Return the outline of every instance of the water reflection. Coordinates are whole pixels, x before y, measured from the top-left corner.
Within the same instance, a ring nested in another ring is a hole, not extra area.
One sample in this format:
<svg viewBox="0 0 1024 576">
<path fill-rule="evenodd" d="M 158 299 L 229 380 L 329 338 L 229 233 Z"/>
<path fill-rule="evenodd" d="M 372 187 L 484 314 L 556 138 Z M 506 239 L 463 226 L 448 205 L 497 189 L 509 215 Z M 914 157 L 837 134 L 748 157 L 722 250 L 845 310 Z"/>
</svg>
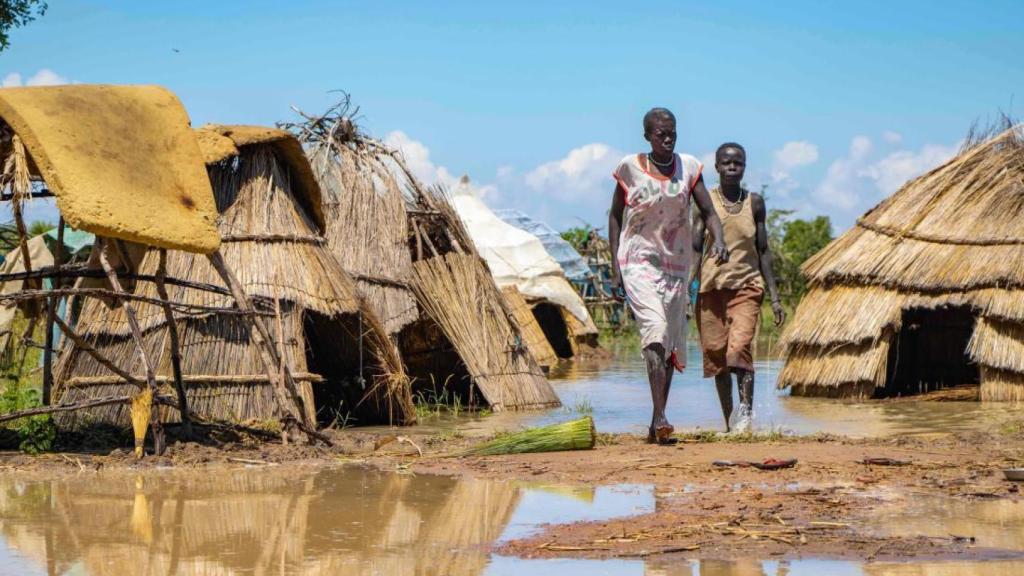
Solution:
<svg viewBox="0 0 1024 576">
<path fill-rule="evenodd" d="M 300 470 L 277 467 L 223 471 L 169 471 L 141 476 L 87 473 L 73 479 L 36 481 L 0 477 L 0 574 L 148 575 L 343 574 L 493 576 L 517 574 L 691 576 L 793 576 L 802 574 L 933 575 L 958 574 L 990 576 L 1021 574 L 1024 562 L 877 564 L 815 560 L 784 561 L 594 560 L 525 560 L 490 555 L 490 544 L 533 533 L 544 523 L 601 519 L 653 511 L 657 501 L 650 486 L 576 487 L 568 488 L 442 477 L 388 474 L 359 468 Z M 974 535 L 982 546 L 1020 550 L 1024 517 L 1017 503 L 998 501 L 926 501 L 910 498 L 896 502 L 879 517 L 879 529 L 901 534 Z"/>
</svg>

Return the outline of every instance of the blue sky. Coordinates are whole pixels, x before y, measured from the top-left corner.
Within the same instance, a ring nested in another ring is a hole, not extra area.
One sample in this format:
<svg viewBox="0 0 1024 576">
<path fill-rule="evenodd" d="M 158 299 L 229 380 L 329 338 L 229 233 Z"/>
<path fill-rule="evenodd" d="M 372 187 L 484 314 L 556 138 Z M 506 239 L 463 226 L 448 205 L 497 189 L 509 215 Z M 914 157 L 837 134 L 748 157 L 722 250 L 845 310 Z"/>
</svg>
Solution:
<svg viewBox="0 0 1024 576">
<path fill-rule="evenodd" d="M 623 154 L 645 149 L 640 122 L 644 110 L 657 105 L 673 108 L 680 120 L 680 150 L 705 159 L 723 141 L 736 140 L 748 147 L 749 185 L 769 184 L 769 205 L 797 209 L 800 215 L 829 214 L 840 230 L 904 181 L 949 157 L 973 120 L 1020 110 L 1024 91 L 1024 3 L 1018 1 L 758 2 L 515 2 L 93 2 L 53 0 L 46 17 L 12 34 L 12 48 L 0 54 L 0 76 L 7 85 L 61 81 L 163 84 L 179 94 L 196 125 L 208 122 L 268 124 L 293 117 L 289 105 L 316 112 L 332 102 L 331 89 L 348 90 L 362 108 L 362 126 L 370 133 L 402 147 L 417 171 L 426 179 L 450 182 L 468 172 L 490 205 L 520 208 L 562 228 L 582 220 L 603 225 L 612 184 L 608 174 Z"/>
</svg>

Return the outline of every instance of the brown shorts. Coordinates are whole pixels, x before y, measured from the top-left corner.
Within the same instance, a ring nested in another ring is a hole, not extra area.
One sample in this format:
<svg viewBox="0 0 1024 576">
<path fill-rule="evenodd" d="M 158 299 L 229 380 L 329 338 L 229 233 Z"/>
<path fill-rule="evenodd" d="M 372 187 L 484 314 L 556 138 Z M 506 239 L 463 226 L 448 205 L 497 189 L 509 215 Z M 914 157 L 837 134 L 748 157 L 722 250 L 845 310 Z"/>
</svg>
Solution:
<svg viewBox="0 0 1024 576">
<path fill-rule="evenodd" d="M 752 285 L 737 290 L 725 289 L 713 290 L 699 294 L 698 301 L 697 320 L 703 352 L 705 377 L 711 377 L 722 373 L 728 369 L 740 369 L 753 371 L 752 344 L 760 314 L 764 291 L 760 286 Z"/>
</svg>

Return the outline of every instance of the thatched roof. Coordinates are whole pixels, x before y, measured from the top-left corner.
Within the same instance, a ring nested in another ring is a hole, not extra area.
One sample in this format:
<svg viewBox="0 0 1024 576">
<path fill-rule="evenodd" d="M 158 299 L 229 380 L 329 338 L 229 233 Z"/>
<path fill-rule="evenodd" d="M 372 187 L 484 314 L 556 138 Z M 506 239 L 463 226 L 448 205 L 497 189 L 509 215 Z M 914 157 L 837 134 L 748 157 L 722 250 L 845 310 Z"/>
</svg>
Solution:
<svg viewBox="0 0 1024 576">
<path fill-rule="evenodd" d="M 409 229 L 405 197 L 397 176 L 371 141 L 362 138 L 341 142 L 327 137 L 309 141 L 308 155 L 316 178 L 324 192 L 323 209 L 327 216 L 326 236 L 329 248 L 345 269 L 355 278 L 360 291 L 383 322 L 388 334 L 396 334 L 420 316 L 414 297 L 406 284 L 411 272 L 412 259 L 408 241 Z"/>
<path fill-rule="evenodd" d="M 72 85 L 68 86 L 0 89 L 0 116 L 26 146 L 36 177 L 41 178 L 55 195 L 62 216 L 71 227 L 118 239 L 191 252 L 211 253 L 220 245 L 215 226 L 216 210 L 201 156 L 185 110 L 175 96 L 164 88 L 153 86 Z"/>
<path fill-rule="evenodd" d="M 794 393 L 829 393 L 821 388 L 843 388 L 867 392 L 886 385 L 886 360 L 891 339 L 900 329 L 905 310 L 969 307 L 978 320 L 967 352 L 982 368 L 983 398 L 1007 396 L 986 388 L 985 374 L 1023 374 L 1024 327 L 1024 129 L 1019 125 L 966 148 L 960 155 L 907 184 L 859 219 L 856 225 L 813 257 L 802 268 L 812 286 L 782 337 L 788 358 L 779 380 L 780 387 L 794 386 Z"/>
<path fill-rule="evenodd" d="M 316 224 L 291 186 L 296 172 L 290 158 L 280 151 L 282 141 L 298 145 L 287 133 L 237 146 L 237 157 L 207 155 L 216 161 L 208 167 L 220 215 L 218 224 L 223 240 L 221 254 L 250 297 L 279 302 L 282 319 L 278 332 L 282 353 L 300 385 L 306 408 L 313 409 L 312 382 L 320 382 L 314 366 L 307 366 L 307 353 L 317 351 L 334 370 L 359 377 L 364 363 L 359 346 L 367 348 L 365 363 L 370 380 L 364 398 L 374 398 L 385 421 L 409 423 L 415 419 L 409 388 L 396 350 L 373 313 L 358 296 L 354 284 L 328 250 Z M 210 418 L 240 420 L 269 418 L 275 410 L 261 358 L 252 342 L 248 323 L 229 313 L 235 302 L 221 291 L 208 291 L 169 283 L 168 294 L 170 301 L 230 310 L 190 315 L 179 320 L 183 354 L 183 371 L 193 411 Z M 110 309 L 103 301 L 88 300 L 78 322 L 82 334 L 135 375 L 140 373 L 123 308 Z M 62 357 L 58 387 L 91 398 L 125 384 L 111 381 L 109 370 L 74 348 Z M 165 315 L 160 307 L 139 302 L 135 307 L 151 354 L 157 359 L 157 374 L 165 378 L 171 374 Z M 170 252 L 167 258 L 168 277 L 198 285 L 223 286 L 207 259 L 180 252 Z M 160 252 L 148 249 L 137 268 L 141 274 L 156 274 Z M 122 405 L 103 410 L 107 420 L 118 422 L 125 420 Z M 138 282 L 136 294 L 157 297 L 154 283 Z M 318 198 L 315 180 L 303 193 Z M 325 320 L 310 318 L 314 312 Z M 203 138 L 206 144 L 217 139 Z"/>
</svg>

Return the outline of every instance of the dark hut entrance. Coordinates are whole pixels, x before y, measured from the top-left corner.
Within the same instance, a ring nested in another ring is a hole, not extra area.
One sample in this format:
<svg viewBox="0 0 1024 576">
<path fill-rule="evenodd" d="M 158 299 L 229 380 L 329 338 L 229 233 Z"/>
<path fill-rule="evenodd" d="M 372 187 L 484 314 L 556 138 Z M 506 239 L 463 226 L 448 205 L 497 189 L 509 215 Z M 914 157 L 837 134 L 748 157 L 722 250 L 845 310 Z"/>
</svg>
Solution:
<svg viewBox="0 0 1024 576">
<path fill-rule="evenodd" d="M 966 351 L 975 323 L 975 318 L 968 307 L 947 307 L 935 309 L 914 308 L 903 311 L 901 329 L 894 337 L 889 353 L 886 388 L 875 391 L 875 397 L 883 398 L 921 394 L 953 386 L 978 385 L 980 381 L 979 366 L 970 360 Z"/>
<path fill-rule="evenodd" d="M 473 407 L 480 405 L 483 401 L 481 394 L 472 383 L 472 379 L 464 363 L 454 346 L 437 323 L 427 318 L 422 318 L 405 326 L 397 336 L 408 376 L 412 379 L 412 393 L 417 403 L 453 405 L 457 403 L 462 406 Z"/>
<path fill-rule="evenodd" d="M 532 310 L 533 314 L 545 335 L 545 336 L 558 358 L 570 358 L 574 356 L 568 328 L 559 307 L 553 304 L 543 302 L 535 305 Z"/>
<path fill-rule="evenodd" d="M 308 371 L 324 379 L 312 384 L 318 423 L 324 426 L 350 424 L 362 425 L 388 423 L 386 410 L 378 406 L 369 398 L 361 403 L 366 394 L 367 388 L 373 385 L 373 374 L 377 372 L 375 358 L 370 347 L 370 342 L 364 339 L 360 356 L 359 327 L 359 316 L 355 314 L 333 318 L 308 310 L 304 314 L 305 353 Z"/>
</svg>

